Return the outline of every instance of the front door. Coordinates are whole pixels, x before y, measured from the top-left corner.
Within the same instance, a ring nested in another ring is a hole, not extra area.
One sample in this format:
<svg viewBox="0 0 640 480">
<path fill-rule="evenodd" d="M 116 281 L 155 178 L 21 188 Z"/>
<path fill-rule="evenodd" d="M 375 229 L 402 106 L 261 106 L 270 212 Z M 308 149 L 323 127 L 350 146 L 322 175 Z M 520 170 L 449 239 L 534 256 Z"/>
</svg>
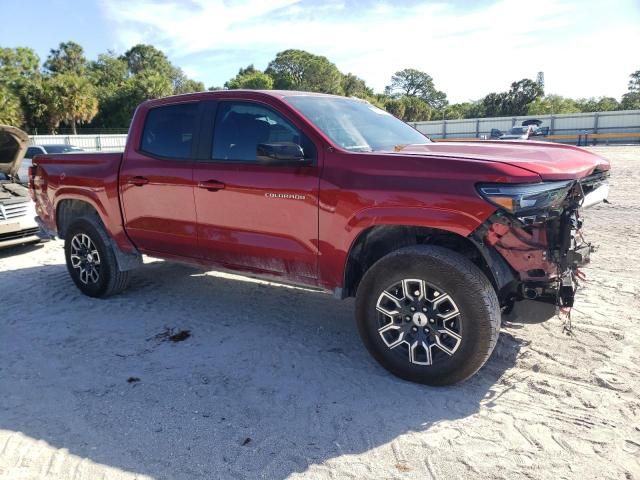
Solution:
<svg viewBox="0 0 640 480">
<path fill-rule="evenodd" d="M 197 244 L 193 173 L 193 152 L 196 143 L 194 136 L 199 124 L 199 112 L 201 105 L 195 102 L 154 107 L 147 112 L 139 148 L 127 148 L 120 173 L 120 186 L 126 232 L 140 250 L 150 254 L 157 253 L 164 255 L 194 257 L 198 255 Z"/>
<path fill-rule="evenodd" d="M 199 162 L 194 168 L 195 196 L 199 248 L 203 257 L 212 262 L 229 268 L 276 276 L 311 284 L 316 283 L 318 258 L 318 204 L 319 172 L 318 161 L 315 147 L 292 122 L 265 105 L 246 101 L 224 101 L 211 108 L 210 116 L 215 116 L 213 139 L 208 160 Z M 300 145 L 305 151 L 306 160 L 271 161 L 257 152 L 267 147 L 276 148 L 283 145 Z"/>
</svg>

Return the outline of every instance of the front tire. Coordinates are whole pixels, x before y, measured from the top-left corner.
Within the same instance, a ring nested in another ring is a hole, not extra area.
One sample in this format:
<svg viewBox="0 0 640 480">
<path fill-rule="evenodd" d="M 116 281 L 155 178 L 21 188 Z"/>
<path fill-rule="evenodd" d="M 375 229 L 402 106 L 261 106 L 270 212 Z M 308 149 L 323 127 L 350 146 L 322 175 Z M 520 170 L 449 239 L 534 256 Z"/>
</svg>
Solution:
<svg viewBox="0 0 640 480">
<path fill-rule="evenodd" d="M 466 380 L 478 371 L 491 355 L 499 336 L 500 316 L 499 303 L 494 289 L 485 274 L 469 260 L 458 253 L 439 247 L 426 245 L 402 248 L 383 257 L 366 272 L 358 288 L 356 299 L 356 316 L 359 332 L 367 349 L 382 366 L 395 375 L 409 381 L 430 385 L 450 385 Z"/>
<path fill-rule="evenodd" d="M 81 292 L 90 297 L 105 298 L 120 292 L 127 287 L 130 272 L 119 270 L 113 247 L 99 219 L 88 216 L 79 218 L 72 223 L 65 234 L 65 257 L 68 271 L 72 279 Z"/>
</svg>

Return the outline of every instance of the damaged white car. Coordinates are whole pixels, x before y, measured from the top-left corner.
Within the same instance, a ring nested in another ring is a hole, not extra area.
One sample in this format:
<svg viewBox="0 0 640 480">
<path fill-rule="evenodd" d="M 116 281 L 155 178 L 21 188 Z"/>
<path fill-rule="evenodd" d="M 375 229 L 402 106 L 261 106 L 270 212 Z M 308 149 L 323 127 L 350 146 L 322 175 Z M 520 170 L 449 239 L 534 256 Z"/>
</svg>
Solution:
<svg viewBox="0 0 640 480">
<path fill-rule="evenodd" d="M 31 199 L 27 188 L 18 182 L 17 175 L 22 160 L 27 149 L 29 139 L 26 133 L 19 129 L 10 126 L 0 125 L 0 248 L 41 241 L 40 229 L 35 220 L 35 204 Z"/>
</svg>

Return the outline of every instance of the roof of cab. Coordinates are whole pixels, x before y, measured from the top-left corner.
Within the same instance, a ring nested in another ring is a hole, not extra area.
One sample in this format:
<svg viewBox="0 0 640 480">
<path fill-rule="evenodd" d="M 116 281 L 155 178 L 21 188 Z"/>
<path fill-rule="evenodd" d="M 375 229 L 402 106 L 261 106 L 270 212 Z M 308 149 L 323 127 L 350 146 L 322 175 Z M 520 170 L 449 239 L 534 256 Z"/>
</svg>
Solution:
<svg viewBox="0 0 640 480">
<path fill-rule="evenodd" d="M 282 99 L 287 97 L 300 96 L 308 96 L 334 98 L 347 98 L 341 96 L 323 93 L 299 91 L 287 90 L 257 90 L 236 89 L 232 90 L 221 90 L 197 92 L 177 95 L 148 100 L 142 103 L 148 106 L 152 106 L 157 104 L 161 104 L 198 99 L 209 97 L 213 98 L 218 97 L 242 97 L 246 95 L 247 97 L 264 96 L 273 97 Z"/>
</svg>

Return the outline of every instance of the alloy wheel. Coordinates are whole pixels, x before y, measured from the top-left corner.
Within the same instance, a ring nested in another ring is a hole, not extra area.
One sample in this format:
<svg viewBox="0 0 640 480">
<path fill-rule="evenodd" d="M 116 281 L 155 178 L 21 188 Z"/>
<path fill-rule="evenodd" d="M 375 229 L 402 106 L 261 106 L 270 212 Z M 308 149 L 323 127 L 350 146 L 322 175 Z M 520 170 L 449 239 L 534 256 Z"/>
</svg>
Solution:
<svg viewBox="0 0 640 480">
<path fill-rule="evenodd" d="M 85 285 L 98 283 L 100 276 L 100 266 L 101 262 L 100 255 L 95 245 L 89 236 L 83 233 L 78 233 L 72 238 L 70 248 L 70 259 L 72 267 L 79 271 L 79 279 Z"/>
<path fill-rule="evenodd" d="M 387 347 L 413 364 L 420 365 L 431 365 L 455 354 L 462 342 L 462 324 L 458 307 L 450 295 L 420 279 L 404 279 L 383 290 L 376 303 L 378 318 L 378 333 Z"/>
</svg>

